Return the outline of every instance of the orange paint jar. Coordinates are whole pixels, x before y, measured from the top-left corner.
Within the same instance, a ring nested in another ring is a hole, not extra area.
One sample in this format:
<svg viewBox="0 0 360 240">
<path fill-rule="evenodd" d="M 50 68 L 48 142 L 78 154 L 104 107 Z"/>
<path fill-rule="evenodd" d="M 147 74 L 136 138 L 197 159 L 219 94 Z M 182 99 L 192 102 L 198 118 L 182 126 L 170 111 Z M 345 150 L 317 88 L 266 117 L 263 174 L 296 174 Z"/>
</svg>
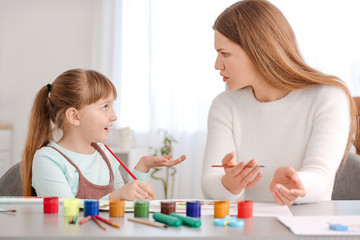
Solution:
<svg viewBox="0 0 360 240">
<path fill-rule="evenodd" d="M 214 204 L 214 218 L 224 218 L 229 215 L 230 202 L 228 201 L 215 201 Z"/>
<path fill-rule="evenodd" d="M 124 217 L 125 209 L 125 201 L 123 200 L 110 200 L 109 203 L 109 216 L 112 217 Z"/>
</svg>

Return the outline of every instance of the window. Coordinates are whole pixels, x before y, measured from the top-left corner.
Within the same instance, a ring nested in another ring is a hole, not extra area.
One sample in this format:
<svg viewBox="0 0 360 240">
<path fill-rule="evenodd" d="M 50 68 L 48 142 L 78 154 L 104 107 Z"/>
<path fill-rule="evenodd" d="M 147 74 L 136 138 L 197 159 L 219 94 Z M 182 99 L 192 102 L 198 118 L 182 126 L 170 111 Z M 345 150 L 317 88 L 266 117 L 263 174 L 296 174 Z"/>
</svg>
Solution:
<svg viewBox="0 0 360 240">
<path fill-rule="evenodd" d="M 153 146 L 157 130 L 161 128 L 170 131 L 178 140 L 175 151 L 175 155 L 186 153 L 189 160 L 178 166 L 183 171 L 178 171 L 178 178 L 182 174 L 194 177 L 185 181 L 178 181 L 175 197 L 188 198 L 201 198 L 200 180 L 203 154 L 205 146 L 207 123 L 207 116 L 210 104 L 216 95 L 225 89 L 218 72 L 214 68 L 216 53 L 213 44 L 213 33 L 212 26 L 217 16 L 227 7 L 237 1 L 231 0 L 186 0 L 182 1 L 164 0 L 134 0 L 130 1 L 115 1 L 113 8 L 109 8 L 109 15 L 114 14 L 112 65 L 113 69 L 111 77 L 115 83 L 119 93 L 117 110 L 118 118 L 118 127 L 130 126 L 135 132 L 138 145 Z M 358 26 L 360 15 L 356 12 L 360 7 L 360 1 L 345 0 L 341 2 L 330 0 L 271 0 L 284 13 L 294 30 L 303 56 L 309 65 L 326 73 L 338 76 L 347 83 L 353 95 L 360 95 L 360 31 Z"/>
</svg>

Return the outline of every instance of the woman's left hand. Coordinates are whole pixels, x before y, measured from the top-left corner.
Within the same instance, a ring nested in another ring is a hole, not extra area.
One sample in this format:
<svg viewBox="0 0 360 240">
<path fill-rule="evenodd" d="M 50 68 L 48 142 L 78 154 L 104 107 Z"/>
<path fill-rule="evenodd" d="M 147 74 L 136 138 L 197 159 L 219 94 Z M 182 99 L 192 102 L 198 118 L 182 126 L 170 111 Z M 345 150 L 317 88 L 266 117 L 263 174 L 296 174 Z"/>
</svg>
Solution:
<svg viewBox="0 0 360 240">
<path fill-rule="evenodd" d="M 295 200 L 299 197 L 303 197 L 306 195 L 306 191 L 296 171 L 291 167 L 281 167 L 276 170 L 273 179 L 270 185 L 270 190 L 276 202 L 281 205 L 292 205 Z"/>
<path fill-rule="evenodd" d="M 168 155 L 163 157 L 153 156 L 145 156 L 141 158 L 135 168 L 138 171 L 147 173 L 151 168 L 156 167 L 164 167 L 162 166 L 170 167 L 178 164 L 182 162 L 186 159 L 186 156 L 184 155 L 174 160 L 169 160 L 172 158 L 172 154 L 170 154 Z"/>
</svg>

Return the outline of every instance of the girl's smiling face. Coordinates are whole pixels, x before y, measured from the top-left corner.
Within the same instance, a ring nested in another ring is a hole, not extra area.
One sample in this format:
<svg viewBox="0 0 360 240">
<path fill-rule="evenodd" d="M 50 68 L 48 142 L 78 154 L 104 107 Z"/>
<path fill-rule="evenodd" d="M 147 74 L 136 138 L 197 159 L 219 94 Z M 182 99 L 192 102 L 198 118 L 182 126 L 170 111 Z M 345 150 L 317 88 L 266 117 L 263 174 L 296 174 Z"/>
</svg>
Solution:
<svg viewBox="0 0 360 240">
<path fill-rule="evenodd" d="M 107 98 L 101 99 L 92 104 L 86 106 L 79 110 L 78 114 L 80 122 L 79 127 L 81 134 L 84 138 L 83 140 L 91 142 L 105 142 L 107 139 L 109 131 L 109 127 L 113 126 L 113 122 L 117 120 L 117 117 L 113 109 L 114 99 L 113 95 L 111 95 Z"/>
</svg>

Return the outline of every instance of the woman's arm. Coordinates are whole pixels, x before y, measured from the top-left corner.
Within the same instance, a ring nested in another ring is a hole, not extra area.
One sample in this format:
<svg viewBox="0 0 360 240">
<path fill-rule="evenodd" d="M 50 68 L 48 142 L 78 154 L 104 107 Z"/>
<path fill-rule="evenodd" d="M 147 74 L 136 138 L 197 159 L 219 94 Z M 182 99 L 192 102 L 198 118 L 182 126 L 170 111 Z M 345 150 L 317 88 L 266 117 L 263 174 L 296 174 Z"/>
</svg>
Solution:
<svg viewBox="0 0 360 240">
<path fill-rule="evenodd" d="M 311 136 L 309 140 L 302 168 L 298 172 L 299 177 L 306 191 L 306 196 L 298 198 L 295 203 L 304 203 L 320 201 L 326 199 L 330 199 L 336 172 L 342 160 L 346 146 L 349 132 L 350 122 L 349 104 L 348 99 L 343 90 L 337 87 L 325 86 L 320 91 L 317 98 L 314 102 L 315 111 Z"/>
<path fill-rule="evenodd" d="M 208 119 L 208 130 L 205 154 L 203 163 L 202 180 L 202 190 L 205 198 L 214 199 L 222 199 L 233 200 L 237 199 L 241 196 L 242 192 L 238 194 L 233 194 L 224 187 L 222 183 L 222 178 L 225 173 L 223 168 L 213 168 L 212 165 L 222 164 L 222 161 L 225 155 L 236 150 L 234 140 L 232 123 L 232 114 L 229 100 L 226 95 L 221 94 L 215 98 L 210 109 Z"/>
</svg>

